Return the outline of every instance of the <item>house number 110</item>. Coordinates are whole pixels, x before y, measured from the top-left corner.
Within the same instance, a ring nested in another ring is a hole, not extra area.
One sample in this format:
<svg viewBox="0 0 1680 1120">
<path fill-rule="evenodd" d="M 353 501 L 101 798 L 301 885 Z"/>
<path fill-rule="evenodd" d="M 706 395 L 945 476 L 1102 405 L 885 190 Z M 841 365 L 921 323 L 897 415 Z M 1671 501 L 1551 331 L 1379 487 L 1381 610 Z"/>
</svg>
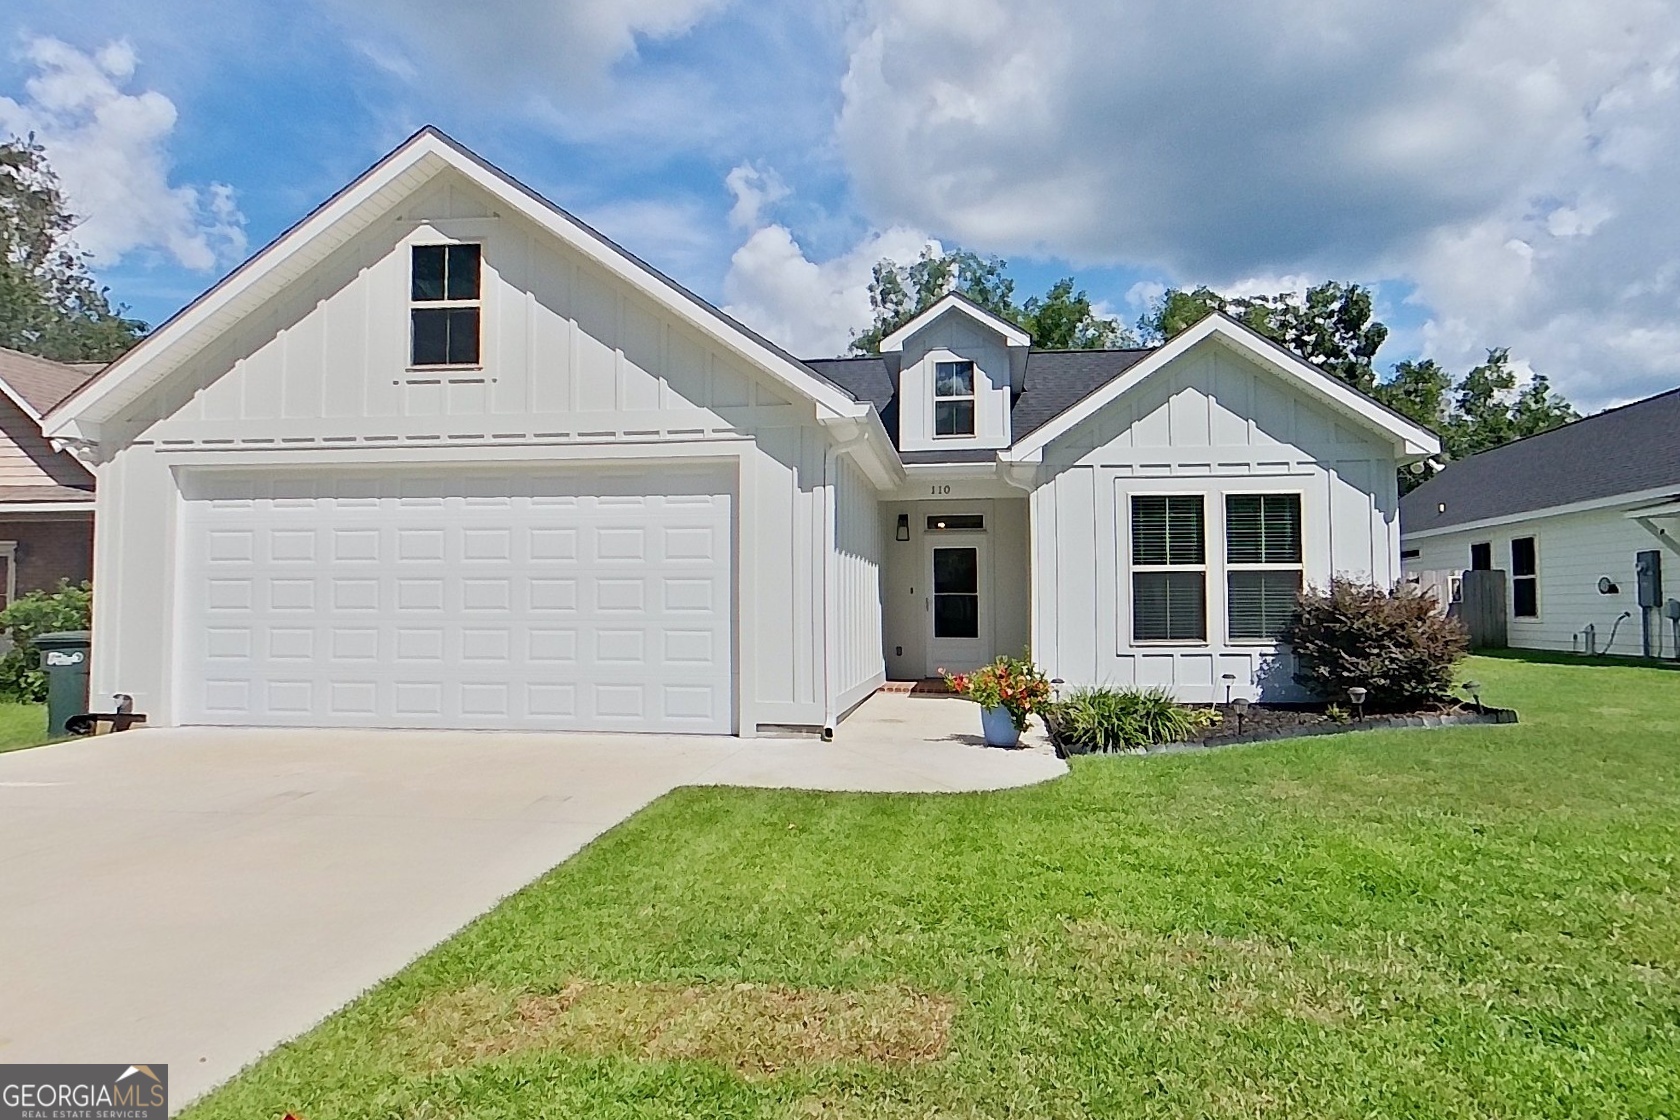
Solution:
<svg viewBox="0 0 1680 1120">
<path fill-rule="evenodd" d="M 947 484 L 943 485 L 930 485 L 930 494 L 933 496 L 942 496 L 949 495 L 951 491 L 950 485 Z"/>
</svg>

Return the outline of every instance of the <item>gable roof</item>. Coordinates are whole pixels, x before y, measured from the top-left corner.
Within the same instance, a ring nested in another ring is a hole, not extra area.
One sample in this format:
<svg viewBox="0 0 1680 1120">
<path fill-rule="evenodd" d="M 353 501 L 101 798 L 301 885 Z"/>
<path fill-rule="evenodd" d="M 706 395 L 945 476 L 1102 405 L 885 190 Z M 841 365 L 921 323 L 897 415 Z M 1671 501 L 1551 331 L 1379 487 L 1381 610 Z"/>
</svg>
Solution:
<svg viewBox="0 0 1680 1120">
<path fill-rule="evenodd" d="M 1094 350 L 1033 350 L 1026 357 L 1023 389 L 1011 402 L 1011 432 L 1017 442 L 1152 353 L 1151 349 Z M 886 429 L 896 445 L 898 440 L 898 408 L 896 379 L 885 359 L 877 355 L 859 357 L 805 360 L 811 366 L 862 401 L 872 404 L 881 416 Z M 996 449 L 938 449 L 920 452 L 900 452 L 904 463 L 991 461 L 998 454 Z"/>
<path fill-rule="evenodd" d="M 879 345 L 880 351 L 889 353 L 901 351 L 906 340 L 948 311 L 956 310 L 1002 336 L 1010 347 L 1027 347 L 1031 345 L 1030 336 L 1017 325 L 999 316 L 958 292 L 953 291 L 947 293 L 910 320 L 883 338 Z"/>
<path fill-rule="evenodd" d="M 1527 514 L 1548 509 L 1670 489 L 1680 494 L 1680 388 L 1485 451 L 1451 464 L 1401 500 L 1401 521 L 1403 533 L 1433 531 Z"/>
<path fill-rule="evenodd" d="M 730 317 L 435 128 L 427 125 L 270 243 L 52 410 L 43 426 L 50 437 L 99 441 L 99 427 L 314 265 L 389 212 L 447 168 L 454 171 L 741 357 L 817 404 L 819 417 L 867 421 L 869 408 L 793 356 Z"/>
<path fill-rule="evenodd" d="M 0 389 L 34 419 L 38 420 L 53 407 L 83 385 L 102 367 L 85 363 L 73 365 L 54 361 L 0 346 Z"/>
<path fill-rule="evenodd" d="M 1004 461 L 1037 462 L 1045 446 L 1194 347 L 1208 341 L 1215 341 L 1266 367 L 1341 414 L 1389 438 L 1398 446 L 1401 459 L 1416 459 L 1440 453 L 1438 436 L 1232 318 L 1216 312 L 1207 316 L 1062 411 L 1023 438 L 1018 434 L 1013 445 L 999 454 Z"/>
</svg>

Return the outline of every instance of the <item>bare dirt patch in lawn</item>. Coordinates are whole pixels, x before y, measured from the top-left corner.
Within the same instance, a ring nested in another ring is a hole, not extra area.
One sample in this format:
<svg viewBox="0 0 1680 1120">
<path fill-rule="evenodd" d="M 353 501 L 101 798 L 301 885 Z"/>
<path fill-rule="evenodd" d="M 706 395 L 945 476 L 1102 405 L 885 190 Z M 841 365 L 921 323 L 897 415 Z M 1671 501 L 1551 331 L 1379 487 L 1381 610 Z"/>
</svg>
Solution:
<svg viewBox="0 0 1680 1120">
<path fill-rule="evenodd" d="M 796 1065 L 857 1062 L 894 1066 L 918 1064 L 939 1058 L 947 1051 L 954 1004 L 949 998 L 896 987 L 841 991 L 746 984 L 689 986 L 647 983 L 612 983 L 577 980 L 552 993 L 517 992 L 476 985 L 428 1000 L 403 1021 L 397 1044 L 412 1059 L 437 1070 L 532 1051 L 560 1051 L 589 1056 L 627 1056 L 658 1060 L 714 1061 L 749 1077 L 767 1076 Z"/>
</svg>

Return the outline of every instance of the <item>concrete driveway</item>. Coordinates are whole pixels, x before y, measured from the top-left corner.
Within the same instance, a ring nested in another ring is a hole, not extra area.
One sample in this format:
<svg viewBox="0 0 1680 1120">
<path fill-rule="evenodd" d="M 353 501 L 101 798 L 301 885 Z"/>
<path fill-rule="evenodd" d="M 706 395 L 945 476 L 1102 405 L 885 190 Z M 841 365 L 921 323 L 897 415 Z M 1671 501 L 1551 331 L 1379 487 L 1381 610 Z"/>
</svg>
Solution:
<svg viewBox="0 0 1680 1120">
<path fill-rule="evenodd" d="M 880 695 L 842 725 L 836 742 L 635 736 L 371 731 L 149 730 L 0 754 L 0 1062 L 167 1062 L 177 1108 L 386 977 L 649 802 L 681 784 L 725 784 L 840 790 L 928 792 L 1002 788 L 1045 780 L 1066 771 L 1041 742 L 1019 752 L 976 746 L 974 707 L 952 699 Z"/>
</svg>

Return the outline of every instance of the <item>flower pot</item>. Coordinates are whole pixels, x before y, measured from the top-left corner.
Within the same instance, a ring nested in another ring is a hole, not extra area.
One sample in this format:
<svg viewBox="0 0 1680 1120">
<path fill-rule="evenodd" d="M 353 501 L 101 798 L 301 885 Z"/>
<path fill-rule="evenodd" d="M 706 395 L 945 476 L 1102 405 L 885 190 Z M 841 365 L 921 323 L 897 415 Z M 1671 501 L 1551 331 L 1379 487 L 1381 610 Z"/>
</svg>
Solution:
<svg viewBox="0 0 1680 1120">
<path fill-rule="evenodd" d="M 1013 748 L 1019 745 L 1020 733 L 1015 726 L 1011 713 L 1006 707 L 999 706 L 981 709 L 981 719 L 984 737 L 987 746 Z"/>
</svg>

